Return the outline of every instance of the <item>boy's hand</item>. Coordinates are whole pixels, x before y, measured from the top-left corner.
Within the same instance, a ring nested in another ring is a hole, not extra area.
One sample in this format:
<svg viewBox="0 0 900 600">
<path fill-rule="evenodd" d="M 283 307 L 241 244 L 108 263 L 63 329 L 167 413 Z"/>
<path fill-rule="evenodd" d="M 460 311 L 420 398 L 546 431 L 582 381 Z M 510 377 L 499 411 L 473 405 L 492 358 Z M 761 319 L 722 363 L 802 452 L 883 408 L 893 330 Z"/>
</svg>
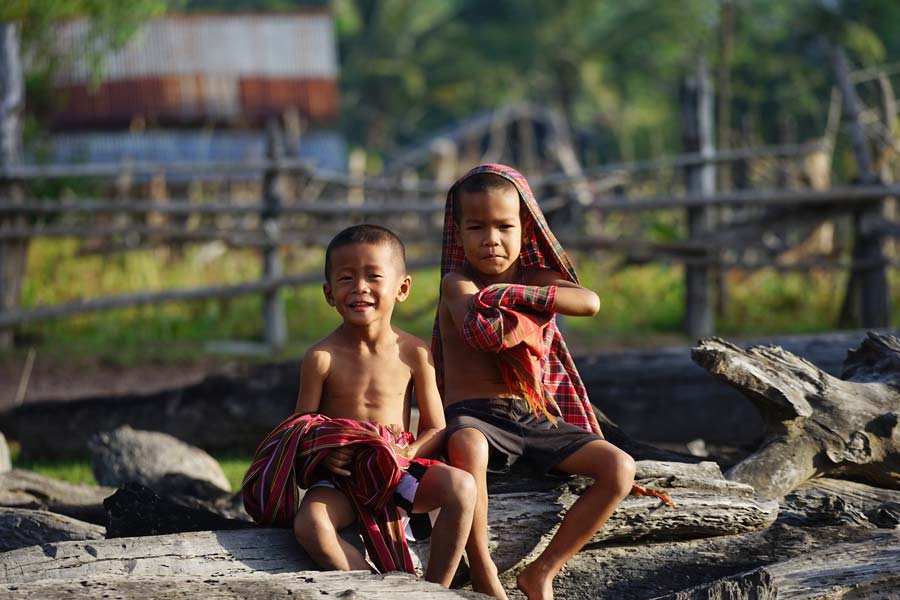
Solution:
<svg viewBox="0 0 900 600">
<path fill-rule="evenodd" d="M 343 476 L 347 476 L 351 475 L 350 471 L 345 468 L 352 460 L 354 455 L 355 450 L 351 448 L 336 448 L 330 452 L 323 460 L 324 466 L 329 470 L 337 475 Z"/>
</svg>

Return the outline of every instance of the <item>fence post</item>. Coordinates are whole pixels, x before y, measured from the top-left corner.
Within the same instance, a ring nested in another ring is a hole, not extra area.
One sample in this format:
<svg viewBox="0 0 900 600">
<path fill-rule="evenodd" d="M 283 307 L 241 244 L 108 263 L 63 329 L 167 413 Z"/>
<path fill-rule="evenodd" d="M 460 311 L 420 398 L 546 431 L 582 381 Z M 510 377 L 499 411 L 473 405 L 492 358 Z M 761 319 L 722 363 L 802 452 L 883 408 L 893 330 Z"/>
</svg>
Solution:
<svg viewBox="0 0 900 600">
<path fill-rule="evenodd" d="M 875 204 L 867 205 L 854 211 L 853 216 L 855 240 L 852 256 L 853 264 L 841 313 L 841 320 L 859 322 L 866 328 L 888 327 L 890 323 L 890 298 L 885 269 L 886 265 L 883 247 L 883 236 L 878 231 L 877 224 L 882 220 L 884 212 L 884 201 Z M 847 126 L 848 137 L 857 163 L 859 184 L 881 184 L 880 176 L 875 172 L 860 117 L 859 101 L 849 74 L 848 60 L 842 47 L 834 47 L 832 53 L 833 67 L 837 84 L 842 94 L 843 120 Z M 863 263 L 858 268 L 855 263 Z"/>
<path fill-rule="evenodd" d="M 285 143 L 283 133 L 274 121 L 267 125 L 267 155 L 272 163 L 265 171 L 263 189 L 263 206 L 261 216 L 261 226 L 265 242 L 263 246 L 263 279 L 267 280 L 280 277 L 283 272 L 279 246 L 280 238 L 279 220 L 283 196 L 282 179 L 283 169 L 281 163 L 285 156 Z M 273 351 L 283 347 L 287 340 L 287 329 L 283 302 L 280 286 L 266 290 L 263 295 L 264 328 L 265 342 Z"/>
<path fill-rule="evenodd" d="M 22 163 L 22 141 L 21 114 L 24 104 L 24 81 L 20 53 L 19 33 L 17 25 L 10 23 L 0 23 L 0 168 L 5 170 Z M 11 240 L 0 242 L 0 314 L 18 307 L 22 280 L 24 277 L 28 246 L 28 240 Z M 18 203 L 24 202 L 21 186 L 12 178 L 0 173 L 0 199 Z M 13 344 L 13 329 L 0 330 L 0 350 L 12 349 Z M 23 217 L 14 215 L 0 218 L 0 229 L 22 225 Z"/>
<path fill-rule="evenodd" d="M 708 162 L 685 167 L 685 185 L 688 195 L 712 196 L 715 191 L 715 165 L 712 160 L 714 152 L 712 105 L 712 89 L 706 57 L 701 55 L 698 60 L 695 72 L 684 79 L 681 89 L 682 139 L 685 153 L 701 153 Z M 710 266 L 685 264 L 685 332 L 694 339 L 714 334 L 714 313 L 710 295 Z M 687 212 L 687 228 L 689 238 L 701 237 L 710 230 L 709 209 L 702 207 L 688 207 Z"/>
</svg>

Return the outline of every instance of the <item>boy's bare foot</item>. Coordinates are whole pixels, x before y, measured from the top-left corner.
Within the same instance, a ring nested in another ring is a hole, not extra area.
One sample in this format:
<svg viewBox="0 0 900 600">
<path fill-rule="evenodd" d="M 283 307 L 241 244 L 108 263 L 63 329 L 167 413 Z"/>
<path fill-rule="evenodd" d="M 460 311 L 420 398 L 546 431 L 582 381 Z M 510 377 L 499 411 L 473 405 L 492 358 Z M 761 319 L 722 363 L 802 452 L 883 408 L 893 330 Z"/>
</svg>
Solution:
<svg viewBox="0 0 900 600">
<path fill-rule="evenodd" d="M 509 600 L 501 584 L 498 576 L 495 573 L 493 577 L 488 577 L 483 580 L 479 581 L 473 577 L 472 582 L 472 589 L 477 592 L 497 598 L 499 600 Z"/>
<path fill-rule="evenodd" d="M 552 586 L 554 575 L 547 570 L 543 569 L 535 563 L 531 563 L 520 572 L 517 577 L 517 586 L 525 595 L 530 600 L 553 600 L 553 586 Z"/>
</svg>

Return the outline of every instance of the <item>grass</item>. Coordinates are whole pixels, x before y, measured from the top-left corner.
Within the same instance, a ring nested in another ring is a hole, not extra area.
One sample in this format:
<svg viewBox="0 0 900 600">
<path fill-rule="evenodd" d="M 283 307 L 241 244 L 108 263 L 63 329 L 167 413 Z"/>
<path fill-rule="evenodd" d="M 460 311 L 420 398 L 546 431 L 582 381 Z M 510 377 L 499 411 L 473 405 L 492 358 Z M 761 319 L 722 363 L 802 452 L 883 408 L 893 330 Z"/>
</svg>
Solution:
<svg viewBox="0 0 900 600">
<path fill-rule="evenodd" d="M 44 359 L 71 360 L 72 356 L 91 357 L 121 365 L 150 360 L 169 362 L 189 361 L 208 355 L 205 347 L 209 340 L 260 340 L 262 328 L 262 299 L 248 296 L 230 299 L 181 302 L 108 311 L 23 326 L 17 332 L 20 347 L 36 346 Z M 32 243 L 21 303 L 25 308 L 143 290 L 171 289 L 240 282 L 259 278 L 259 255 L 250 251 L 227 251 L 214 245 L 186 248 L 179 252 L 164 248 L 109 255 L 79 255 L 77 245 L 72 240 L 38 240 Z M 566 329 L 576 350 L 591 351 L 612 346 L 651 345 L 657 340 L 689 341 L 681 334 L 684 294 L 682 267 L 653 264 L 620 268 L 612 261 L 579 255 L 577 261 L 584 285 L 599 292 L 603 307 L 594 319 L 566 319 Z M 750 336 L 803 333 L 834 329 L 846 276 L 838 272 L 787 273 L 764 270 L 749 272 L 735 270 L 726 274 L 727 301 L 724 313 L 717 320 L 718 333 L 729 336 Z M 283 354 L 294 358 L 340 323 L 337 314 L 323 300 L 319 284 L 283 290 L 290 342 Z M 430 336 L 439 280 L 437 269 L 414 272 L 411 298 L 395 310 L 396 325 L 426 339 Z M 285 271 L 296 273 L 320 269 L 322 251 L 285 251 Z M 894 322 L 900 321 L 900 297 L 894 284 Z M 896 269 L 889 274 L 892 284 L 900 277 Z"/>
</svg>

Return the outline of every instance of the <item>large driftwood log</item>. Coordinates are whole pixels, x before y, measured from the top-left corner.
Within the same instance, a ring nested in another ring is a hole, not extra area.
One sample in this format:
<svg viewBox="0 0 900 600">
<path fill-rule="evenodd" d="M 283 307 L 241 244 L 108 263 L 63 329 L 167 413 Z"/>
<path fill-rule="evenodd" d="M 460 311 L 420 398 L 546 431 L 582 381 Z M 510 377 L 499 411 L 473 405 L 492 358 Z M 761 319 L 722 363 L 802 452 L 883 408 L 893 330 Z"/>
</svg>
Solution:
<svg viewBox="0 0 900 600">
<path fill-rule="evenodd" d="M 856 482 L 826 478 L 817 478 L 808 481 L 799 488 L 789 493 L 782 499 L 779 521 L 804 526 L 843 525 L 857 527 L 894 529 L 900 527 L 900 491 L 883 489 Z"/>
<path fill-rule="evenodd" d="M 665 540 L 736 534 L 763 529 L 775 521 L 778 513 L 778 503 L 760 501 L 750 486 L 726 480 L 715 463 L 708 462 L 693 464 L 638 461 L 636 479 L 640 484 L 668 491 L 676 505 L 674 509 L 665 506 L 657 498 L 633 496 L 626 497 L 601 530 L 592 538 L 591 543 L 606 541 Z M 489 502 L 490 535 L 493 559 L 501 571 L 513 568 L 528 561 L 542 551 L 554 533 L 562 515 L 577 498 L 586 481 L 577 479 L 547 491 L 527 491 L 491 495 Z"/>
<path fill-rule="evenodd" d="M 323 598 L 337 598 L 341 600 L 450 600 L 454 599 L 489 600 L 488 596 L 469 591 L 448 589 L 405 574 L 374 575 L 363 571 L 345 572 L 322 572 L 303 571 L 283 574 L 253 574 L 230 577 L 209 576 L 205 578 L 173 576 L 143 576 L 78 578 L 66 581 L 37 581 L 25 584 L 0 584 L 0 598 L 28 600 L 70 600 L 112 598 L 140 598 L 144 600 L 250 600 L 284 598 L 303 600 L 319 600 Z"/>
<path fill-rule="evenodd" d="M 289 530 L 250 529 L 124 538 L 87 542 L 70 542 L 23 549 L 0 555 L 0 580 L 20 582 L 65 576 L 82 577 L 128 573 L 139 575 L 183 574 L 200 577 L 232 575 L 256 570 L 274 573 L 316 568 L 299 548 Z M 697 465 L 640 461 L 638 478 L 643 483 L 668 489 L 677 506 L 672 510 L 651 497 L 628 497 L 592 542 L 616 540 L 656 540 L 709 535 L 731 535 L 767 528 L 776 518 L 778 507 L 776 502 L 759 502 L 749 486 L 725 480 L 714 463 L 702 463 Z M 544 491 L 492 494 L 490 502 L 490 522 L 494 556 L 499 568 L 510 569 L 545 546 L 559 520 L 559 513 L 576 500 L 579 484 L 577 479 Z M 415 544 L 414 552 L 424 562 L 427 544 Z"/>
<path fill-rule="evenodd" d="M 764 433 L 764 424 L 759 415 L 739 391 L 722 382 L 712 380 L 704 369 L 691 360 L 690 349 L 686 346 L 599 353 L 575 359 L 592 401 L 626 432 L 652 442 L 683 443 L 701 437 L 708 443 L 729 445 L 752 443 Z M 740 341 L 736 344 L 743 348 L 755 345 L 776 345 L 813 363 L 831 375 L 840 376 L 847 348 L 857 347 L 865 337 L 864 330 Z"/>
<path fill-rule="evenodd" d="M 21 509 L 0 507 L 0 531 L 4 532 L 0 538 L 0 552 L 36 545 L 62 541 L 103 539 L 106 530 L 101 526 L 84 522 L 51 512 L 39 510 Z"/>
<path fill-rule="evenodd" d="M 873 535 L 858 541 L 833 545 L 790 559 L 770 564 L 748 572 L 735 575 L 659 598 L 656 600 L 707 600 L 714 598 L 733 600 L 771 600 L 791 598 L 820 599 L 830 598 L 887 599 L 900 597 L 900 532 L 887 532 Z"/>
<path fill-rule="evenodd" d="M 900 344 L 896 338 L 870 333 L 858 352 L 852 355 L 848 381 L 839 379 L 821 371 L 811 363 L 777 347 L 757 347 L 745 350 L 716 338 L 704 339 L 692 354 L 694 359 L 716 377 L 739 389 L 754 403 L 766 422 L 766 436 L 759 450 L 729 470 L 729 478 L 750 484 L 765 498 L 781 497 L 812 477 L 830 474 L 851 476 L 884 487 L 900 488 L 900 389 L 896 387 L 898 376 L 895 370 Z"/>
<path fill-rule="evenodd" d="M 58 480 L 20 469 L 14 469 L 0 474 L 0 506 L 44 510 L 64 515 L 94 524 L 106 525 L 106 513 L 102 504 L 104 499 L 115 492 L 114 488 L 102 487 L 74 484 Z"/>
<path fill-rule="evenodd" d="M 708 584 L 762 567 L 800 557 L 834 546 L 850 543 L 857 545 L 841 547 L 865 549 L 874 536 L 888 535 L 896 536 L 899 532 L 845 527 L 819 527 L 803 528 L 777 523 L 766 530 L 739 535 L 650 544 L 596 544 L 587 546 L 567 563 L 565 570 L 557 577 L 554 587 L 557 600 L 585 600 L 597 598 L 614 598 L 618 600 L 645 600 Z M 517 570 L 510 570 L 500 577 L 507 590 L 514 589 Z M 819 596 L 812 595 L 779 595 L 778 598 L 810 598 Z M 703 599 L 726 599 L 730 596 L 710 594 Z M 511 600 L 524 600 L 523 595 L 510 594 Z M 887 594 L 876 598 L 893 598 Z"/>
</svg>

